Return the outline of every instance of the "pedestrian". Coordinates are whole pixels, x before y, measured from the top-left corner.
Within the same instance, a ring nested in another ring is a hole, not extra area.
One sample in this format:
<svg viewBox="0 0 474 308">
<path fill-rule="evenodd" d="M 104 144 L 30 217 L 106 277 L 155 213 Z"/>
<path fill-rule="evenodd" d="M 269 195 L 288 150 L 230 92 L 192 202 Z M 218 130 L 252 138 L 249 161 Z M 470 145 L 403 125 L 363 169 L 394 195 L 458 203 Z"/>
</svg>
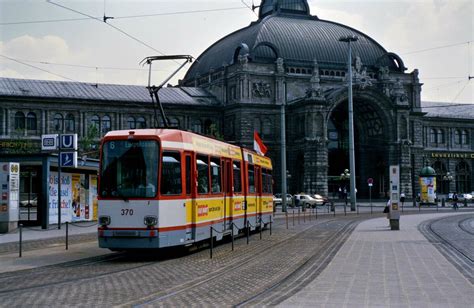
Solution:
<svg viewBox="0 0 474 308">
<path fill-rule="evenodd" d="M 458 203 L 457 205 L 458 200 L 458 196 L 456 192 L 454 192 L 453 195 L 453 210 L 457 211 L 458 209 Z"/>
<path fill-rule="evenodd" d="M 344 186 L 343 195 L 345 202 L 346 207 L 348 202 L 348 200 L 347 202 L 348 196 L 347 188 L 345 187 Z"/>
<path fill-rule="evenodd" d="M 386 214 L 386 218 L 389 219 L 390 219 L 390 212 L 391 200 L 390 198 L 387 202 L 386 206 L 384 208 L 383 213 L 385 213 Z"/>
<path fill-rule="evenodd" d="M 402 208 L 404 206 L 405 198 L 406 197 L 404 192 L 403 191 L 400 195 L 400 201 L 402 204 Z"/>
</svg>

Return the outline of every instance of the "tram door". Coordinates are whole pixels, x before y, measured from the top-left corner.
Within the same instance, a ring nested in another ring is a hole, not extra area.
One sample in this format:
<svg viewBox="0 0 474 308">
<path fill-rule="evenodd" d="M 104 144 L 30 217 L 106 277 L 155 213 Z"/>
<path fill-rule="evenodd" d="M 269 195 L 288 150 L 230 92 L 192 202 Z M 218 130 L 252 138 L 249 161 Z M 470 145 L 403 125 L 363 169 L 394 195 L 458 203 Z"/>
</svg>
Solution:
<svg viewBox="0 0 474 308">
<path fill-rule="evenodd" d="M 26 225 L 39 225 L 43 210 L 41 206 L 41 191 L 42 187 L 41 174 L 41 169 L 33 166 L 21 166 L 20 181 L 20 222 Z"/>
<path fill-rule="evenodd" d="M 262 170 L 260 166 L 255 166 L 255 181 L 256 201 L 256 213 L 255 217 L 256 217 L 255 225 L 257 226 L 260 222 L 260 217 L 262 210 L 263 203 L 262 192 Z"/>
<path fill-rule="evenodd" d="M 193 163 L 196 159 L 193 159 L 193 154 L 189 152 L 184 153 L 185 161 L 185 181 L 186 205 L 189 209 L 187 207 L 186 214 L 186 221 L 188 226 L 190 225 L 192 226 L 187 228 L 186 233 L 187 240 L 191 240 L 196 238 L 196 223 L 197 215 L 196 192 L 196 178 L 195 167 Z M 191 224 L 188 223 L 190 220 Z"/>
<path fill-rule="evenodd" d="M 233 205 L 232 198 L 232 160 L 228 159 L 221 159 L 221 170 L 223 170 L 222 174 L 223 200 L 223 230 L 230 229 L 231 220 L 227 218 L 231 215 L 231 211 L 230 207 Z"/>
</svg>

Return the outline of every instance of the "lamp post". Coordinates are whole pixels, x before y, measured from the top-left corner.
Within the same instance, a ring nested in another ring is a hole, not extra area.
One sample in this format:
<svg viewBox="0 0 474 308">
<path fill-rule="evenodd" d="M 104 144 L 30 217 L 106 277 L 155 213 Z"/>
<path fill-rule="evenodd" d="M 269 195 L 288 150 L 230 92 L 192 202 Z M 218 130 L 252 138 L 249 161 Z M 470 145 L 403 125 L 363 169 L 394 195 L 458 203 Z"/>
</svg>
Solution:
<svg viewBox="0 0 474 308">
<path fill-rule="evenodd" d="M 350 179 L 350 174 L 348 169 L 345 169 L 343 173 L 341 173 L 340 178 L 341 181 L 343 185 L 343 189 L 344 207 L 344 211 L 346 211 L 347 201 L 347 183 Z"/>
<path fill-rule="evenodd" d="M 443 193 L 448 193 L 449 195 L 450 187 L 450 183 L 453 179 L 453 176 L 449 173 L 451 172 L 447 172 L 443 177 L 443 182 L 447 183 L 447 191 L 446 189 L 446 185 L 443 185 Z"/>
<path fill-rule="evenodd" d="M 358 40 L 358 37 L 354 35 L 349 35 L 340 38 L 339 41 L 348 43 L 348 74 L 349 78 L 348 91 L 348 99 L 349 133 L 349 150 L 350 172 L 350 187 L 351 211 L 355 211 L 356 209 L 355 179 L 355 165 L 354 142 L 354 135 L 353 112 L 353 106 L 352 83 L 352 51 L 351 42 L 354 42 Z"/>
</svg>

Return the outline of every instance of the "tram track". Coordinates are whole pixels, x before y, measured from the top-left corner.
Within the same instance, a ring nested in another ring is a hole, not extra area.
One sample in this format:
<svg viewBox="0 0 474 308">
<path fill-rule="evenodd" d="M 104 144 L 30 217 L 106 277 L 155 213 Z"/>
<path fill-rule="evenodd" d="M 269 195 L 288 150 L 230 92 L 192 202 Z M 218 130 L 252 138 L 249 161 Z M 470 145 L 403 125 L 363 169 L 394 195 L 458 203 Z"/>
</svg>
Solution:
<svg viewBox="0 0 474 308">
<path fill-rule="evenodd" d="M 467 237 L 467 241 L 472 242 L 472 237 L 473 233 L 465 226 L 466 222 L 474 219 L 474 216 L 462 219 L 464 216 L 455 216 L 439 218 L 423 222 L 419 227 L 419 231 L 448 259 L 470 282 L 474 284 L 474 275 L 473 271 L 474 267 L 474 259 L 471 253 L 458 244 L 455 243 Z M 443 228 L 434 225 L 442 223 L 454 225 L 458 228 L 446 228 L 446 230 L 451 230 L 449 234 L 442 232 Z"/>
<path fill-rule="evenodd" d="M 266 236 L 260 242 L 256 231 L 251 237 L 250 245 L 246 245 L 245 237 L 236 238 L 236 250 L 231 252 L 229 240 L 215 247 L 214 258 L 210 261 L 208 248 L 188 253 L 180 253 L 168 258 L 153 257 L 146 259 L 134 259 L 126 254 L 114 253 L 105 256 L 92 258 L 29 270 L 19 271 L 17 275 L 0 275 L 0 302 L 14 306 L 32 304 L 45 306 L 54 305 L 53 296 L 64 305 L 74 305 L 74 294 L 91 294 L 91 298 L 81 298 L 81 305 L 147 306 L 164 305 L 235 305 L 247 301 L 250 295 L 252 302 L 262 302 L 269 293 L 263 292 L 271 287 L 282 289 L 283 285 L 275 286 L 279 280 L 289 276 L 298 277 L 293 274 L 315 262 L 323 264 L 331 259 L 329 255 L 321 259 L 314 259 L 315 249 L 321 252 L 331 247 L 334 254 L 338 248 L 330 245 L 338 232 L 347 219 L 334 219 L 327 217 L 311 223 L 301 224 L 287 230 L 285 228 L 285 219 L 276 219 L 273 225 L 274 235 L 269 237 L 269 231 L 265 231 Z M 294 284 L 287 290 L 290 294 L 305 284 L 299 286 Z M 210 296 L 206 292 L 213 292 L 217 285 L 219 292 Z M 289 258 L 284 262 L 278 262 L 282 255 Z M 318 268 L 309 269 L 316 276 Z M 233 281 L 239 281 L 238 287 Z M 22 281 L 21 286 L 17 282 Z"/>
</svg>

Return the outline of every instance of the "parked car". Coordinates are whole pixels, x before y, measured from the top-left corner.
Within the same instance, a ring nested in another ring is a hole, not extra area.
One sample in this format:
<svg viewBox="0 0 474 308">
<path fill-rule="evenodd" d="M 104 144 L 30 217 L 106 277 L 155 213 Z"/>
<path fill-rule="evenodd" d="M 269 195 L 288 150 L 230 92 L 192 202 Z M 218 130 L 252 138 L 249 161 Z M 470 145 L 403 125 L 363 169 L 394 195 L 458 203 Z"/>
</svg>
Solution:
<svg viewBox="0 0 474 308">
<path fill-rule="evenodd" d="M 282 194 L 280 193 L 278 193 L 273 196 L 273 203 L 275 207 L 279 205 L 282 205 Z M 287 206 L 293 206 L 292 203 L 292 196 L 291 194 L 287 194 Z"/>
<path fill-rule="evenodd" d="M 317 206 L 318 205 L 325 205 L 329 203 L 329 201 L 327 197 L 317 194 L 312 195 L 313 198 L 317 200 L 318 200 Z"/>
<path fill-rule="evenodd" d="M 466 201 L 471 201 L 473 199 L 473 195 L 468 193 L 461 193 L 463 194 L 458 194 L 458 199 L 461 201 L 468 200 Z"/>
<path fill-rule="evenodd" d="M 311 207 L 315 208 L 317 205 L 321 205 L 323 204 L 323 200 L 321 199 L 316 199 L 311 196 L 307 194 L 297 194 L 299 195 L 295 195 L 295 203 L 297 202 L 298 206 Z M 296 201 L 297 198 L 298 201 Z"/>
</svg>

